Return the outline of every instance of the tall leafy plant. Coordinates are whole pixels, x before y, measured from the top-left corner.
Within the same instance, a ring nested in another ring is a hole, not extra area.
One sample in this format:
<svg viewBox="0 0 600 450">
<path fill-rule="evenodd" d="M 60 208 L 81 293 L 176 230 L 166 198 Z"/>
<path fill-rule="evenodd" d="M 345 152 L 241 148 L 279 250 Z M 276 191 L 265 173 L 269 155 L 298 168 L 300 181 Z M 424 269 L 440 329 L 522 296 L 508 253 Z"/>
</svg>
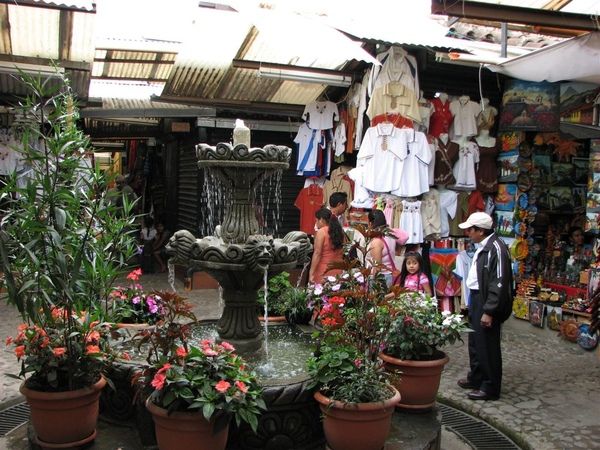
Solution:
<svg viewBox="0 0 600 450">
<path fill-rule="evenodd" d="M 92 313 L 96 323 L 107 320 L 103 310 L 111 285 L 136 250 L 132 227 L 135 218 L 130 214 L 133 204 L 124 204 L 126 214 L 117 214 L 116 208 L 103 199 L 110 179 L 94 162 L 90 141 L 77 126 L 79 117 L 74 95 L 66 79 L 57 85 L 56 78 L 43 79 L 22 73 L 20 77 L 29 92 L 15 109 L 16 117 L 12 131 L 21 139 L 13 148 L 21 160 L 20 170 L 15 170 L 9 181 L 0 191 L 0 254 L 7 301 L 16 307 L 28 324 L 38 325 L 44 332 L 57 334 L 65 350 L 60 353 L 61 377 L 34 369 L 36 354 L 23 355 L 21 376 L 29 375 L 28 383 L 40 390 L 72 390 L 89 383 L 89 374 L 82 373 L 80 369 L 86 358 L 99 357 L 99 364 L 93 366 L 100 375 L 102 368 L 100 362 L 106 355 L 90 352 L 85 342 L 85 320 L 80 319 Z M 56 308 L 64 312 L 57 319 Z"/>
</svg>

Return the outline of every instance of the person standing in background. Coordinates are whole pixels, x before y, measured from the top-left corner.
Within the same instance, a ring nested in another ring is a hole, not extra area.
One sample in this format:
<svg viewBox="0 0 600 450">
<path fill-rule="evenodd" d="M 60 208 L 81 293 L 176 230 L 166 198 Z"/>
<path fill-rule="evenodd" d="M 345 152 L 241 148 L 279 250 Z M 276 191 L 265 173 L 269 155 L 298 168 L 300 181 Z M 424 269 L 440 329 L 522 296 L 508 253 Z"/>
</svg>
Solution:
<svg viewBox="0 0 600 450">
<path fill-rule="evenodd" d="M 329 200 L 329 205 L 328 209 L 335 215 L 339 222 L 342 228 L 345 224 L 345 213 L 348 208 L 348 196 L 346 192 L 335 192 L 330 195 Z"/>
<path fill-rule="evenodd" d="M 321 284 L 324 275 L 335 275 L 341 273 L 341 269 L 327 270 L 328 264 L 333 261 L 342 261 L 343 257 L 343 246 L 346 240 L 346 237 L 335 214 L 330 210 L 326 208 L 321 208 L 315 213 L 317 231 L 315 234 L 314 249 L 309 272 L 309 283 Z"/>
<path fill-rule="evenodd" d="M 458 380 L 458 385 L 463 388 L 472 390 L 467 396 L 473 400 L 496 400 L 500 397 L 502 374 L 501 334 L 501 325 L 511 315 L 513 302 L 512 289 L 513 283 L 510 256 L 506 245 L 494 231 L 492 218 L 487 213 L 477 212 L 470 215 L 466 221 L 459 224 L 460 228 L 466 230 L 471 241 L 478 246 L 468 273 L 466 284 L 470 291 L 469 323 L 474 332 L 469 333 L 468 340 L 470 367 L 467 377 Z"/>
</svg>

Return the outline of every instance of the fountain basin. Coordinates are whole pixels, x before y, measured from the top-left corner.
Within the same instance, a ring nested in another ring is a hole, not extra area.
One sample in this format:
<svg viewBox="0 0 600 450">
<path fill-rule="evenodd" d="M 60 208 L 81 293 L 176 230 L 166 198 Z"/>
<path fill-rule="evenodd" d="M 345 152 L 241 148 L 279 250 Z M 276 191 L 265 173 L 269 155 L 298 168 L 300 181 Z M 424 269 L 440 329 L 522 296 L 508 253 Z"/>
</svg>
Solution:
<svg viewBox="0 0 600 450">
<path fill-rule="evenodd" d="M 267 408 L 260 417 L 256 434 L 246 423 L 236 427 L 235 422 L 231 422 L 227 450 L 275 450 L 286 449 L 309 450 L 323 448 L 324 444 L 319 408 L 308 386 L 310 379 L 304 369 L 304 363 L 310 354 L 310 334 L 315 330 L 309 326 L 297 326 L 279 323 L 268 325 L 268 340 L 257 354 L 249 357 L 240 352 L 255 368 L 265 364 L 255 358 L 263 354 L 267 343 L 270 357 L 275 362 L 285 359 L 295 359 L 294 363 L 283 363 L 284 372 L 259 372 L 264 388 L 264 398 Z M 153 422 L 143 403 L 143 399 L 139 398 L 134 402 L 135 392 L 131 382 L 136 372 L 145 364 L 139 353 L 131 352 L 132 361 L 115 364 L 109 376 L 116 386 L 116 391 L 105 389 L 102 396 L 101 405 L 103 415 L 120 422 L 134 422 L 143 445 L 148 447 L 156 445 Z M 204 339 L 218 336 L 216 321 L 202 321 L 191 343 L 196 344 Z"/>
</svg>

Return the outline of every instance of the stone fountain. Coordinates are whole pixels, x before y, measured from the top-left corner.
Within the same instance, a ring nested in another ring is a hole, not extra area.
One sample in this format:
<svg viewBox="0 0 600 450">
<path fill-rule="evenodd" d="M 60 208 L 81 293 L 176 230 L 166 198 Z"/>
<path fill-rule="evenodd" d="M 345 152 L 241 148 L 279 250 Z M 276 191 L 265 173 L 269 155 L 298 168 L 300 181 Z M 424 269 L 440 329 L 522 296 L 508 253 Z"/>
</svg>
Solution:
<svg viewBox="0 0 600 450">
<path fill-rule="evenodd" d="M 222 183 L 226 191 L 226 196 L 230 201 L 223 220 L 213 236 L 196 239 L 190 231 L 180 230 L 175 233 L 166 248 L 170 258 L 169 263 L 185 265 L 206 272 L 218 281 L 222 289 L 223 313 L 217 325 L 217 329 L 220 339 L 231 343 L 240 351 L 256 350 L 261 347 L 263 336 L 257 313 L 258 292 L 267 279 L 285 270 L 290 270 L 306 260 L 311 245 L 307 235 L 302 232 L 291 232 L 281 239 L 259 234 L 259 227 L 255 212 L 256 191 L 260 184 L 277 170 L 288 169 L 292 150 L 285 146 L 268 145 L 263 148 L 249 148 L 243 144 L 234 145 L 221 143 L 214 147 L 204 144 L 197 145 L 198 166 L 214 174 Z"/>
<path fill-rule="evenodd" d="M 256 308 L 259 289 L 270 277 L 304 262 L 312 246 L 305 232 L 290 232 L 282 240 L 259 234 L 258 222 L 254 213 L 256 188 L 276 171 L 288 168 L 291 153 L 290 148 L 272 145 L 262 148 L 249 148 L 244 144 L 234 145 L 222 143 L 214 147 L 203 144 L 197 146 L 198 165 L 215 175 L 224 185 L 229 204 L 222 222 L 213 235 L 198 239 L 192 233 L 182 230 L 175 233 L 167 247 L 171 264 L 179 264 L 205 271 L 221 284 L 224 310 L 217 324 L 219 339 L 229 341 L 243 354 L 261 347 L 263 336 Z M 267 409 L 260 417 L 256 434 L 248 425 L 230 425 L 227 450 L 322 450 L 325 446 L 319 409 L 308 386 L 310 382 L 307 374 L 278 380 L 275 373 L 274 379 L 264 381 L 264 397 Z M 103 392 L 102 410 L 111 418 L 120 422 L 134 421 L 137 432 L 145 448 L 156 448 L 152 420 L 142 404 L 135 404 L 131 380 L 138 366 L 132 361 L 117 366 L 111 377 L 118 389 Z M 439 448 L 441 425 L 437 413 L 430 417 L 402 417 L 395 414 L 393 434 L 399 443 L 412 442 L 407 449 Z"/>
</svg>

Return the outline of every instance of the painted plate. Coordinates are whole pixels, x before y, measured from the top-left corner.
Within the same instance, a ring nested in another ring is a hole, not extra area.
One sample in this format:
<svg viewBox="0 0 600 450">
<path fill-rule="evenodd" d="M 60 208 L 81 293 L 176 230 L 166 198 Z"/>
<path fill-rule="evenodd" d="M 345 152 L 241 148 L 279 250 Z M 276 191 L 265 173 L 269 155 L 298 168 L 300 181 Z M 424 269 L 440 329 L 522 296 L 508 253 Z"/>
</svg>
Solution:
<svg viewBox="0 0 600 450">
<path fill-rule="evenodd" d="M 577 331 L 577 342 L 583 349 L 588 350 L 593 350 L 598 344 L 599 335 L 597 330 L 594 334 L 589 334 L 589 324 L 580 324 Z"/>
<path fill-rule="evenodd" d="M 518 204 L 521 209 L 525 209 L 527 208 L 529 204 L 528 201 L 528 197 L 526 193 L 521 193 L 518 198 Z"/>
</svg>

